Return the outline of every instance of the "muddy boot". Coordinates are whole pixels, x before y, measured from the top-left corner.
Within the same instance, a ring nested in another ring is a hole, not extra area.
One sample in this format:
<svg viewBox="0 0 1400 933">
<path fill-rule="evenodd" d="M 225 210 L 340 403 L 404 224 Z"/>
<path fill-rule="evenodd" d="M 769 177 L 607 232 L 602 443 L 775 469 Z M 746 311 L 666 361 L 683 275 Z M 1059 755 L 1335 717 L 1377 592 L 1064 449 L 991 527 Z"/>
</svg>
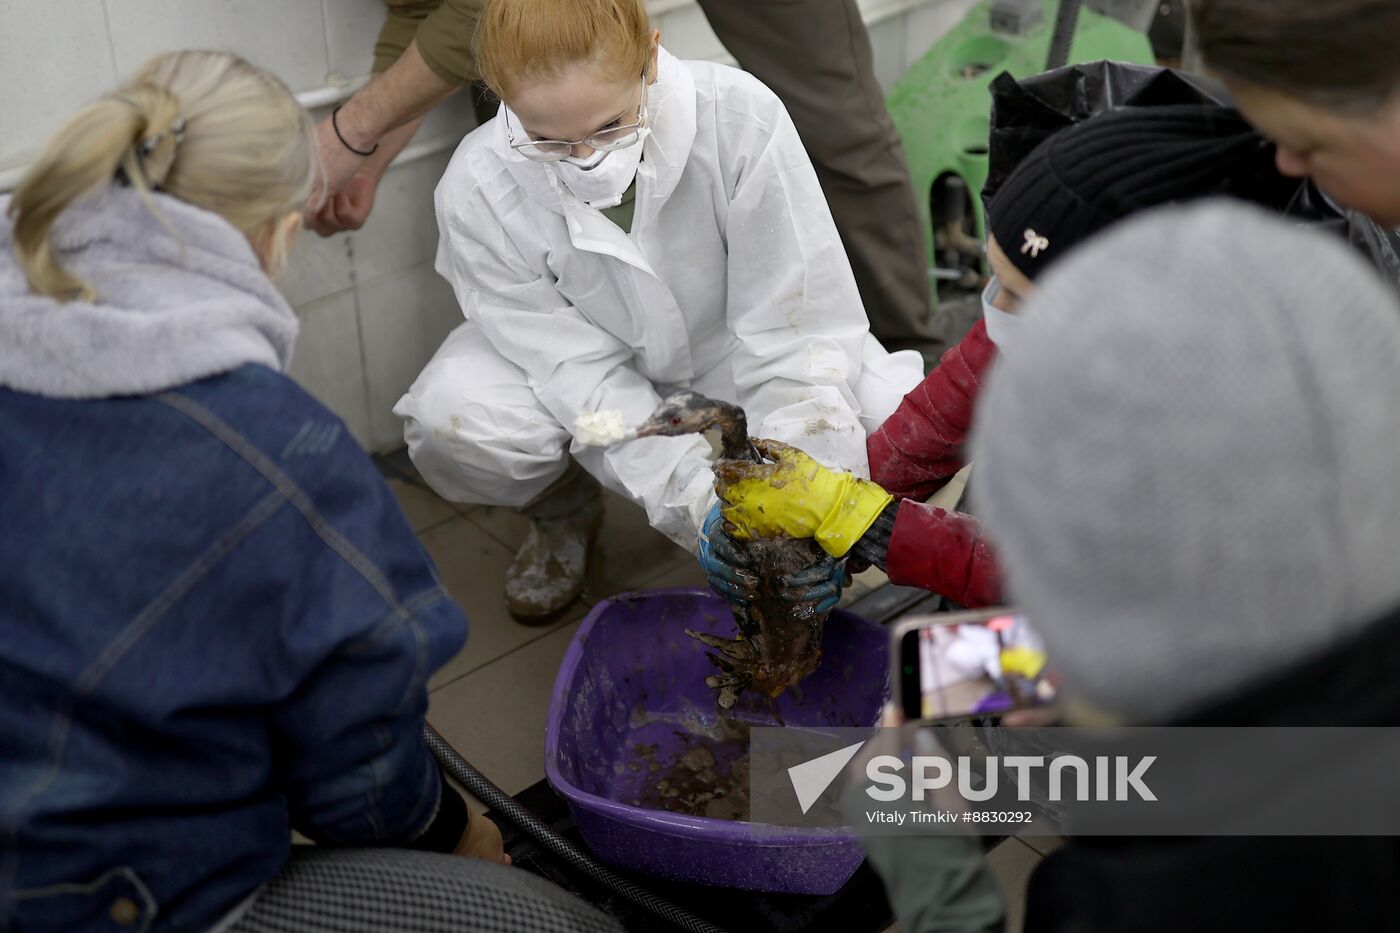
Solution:
<svg viewBox="0 0 1400 933">
<path fill-rule="evenodd" d="M 505 593 L 508 610 L 517 621 L 527 625 L 542 625 L 553 620 L 579 597 L 584 586 L 588 554 L 601 523 L 603 506 L 600 485 L 576 464 L 572 464 L 565 475 L 521 511 L 531 522 L 530 531 L 506 573 Z"/>
</svg>

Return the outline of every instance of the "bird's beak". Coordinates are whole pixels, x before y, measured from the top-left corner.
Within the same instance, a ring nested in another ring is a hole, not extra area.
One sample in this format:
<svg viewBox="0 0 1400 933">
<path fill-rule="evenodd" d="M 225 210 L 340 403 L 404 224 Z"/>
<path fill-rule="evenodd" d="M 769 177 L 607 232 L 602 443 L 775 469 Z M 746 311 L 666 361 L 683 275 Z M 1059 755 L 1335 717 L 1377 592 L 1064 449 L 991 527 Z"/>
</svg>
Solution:
<svg viewBox="0 0 1400 933">
<path fill-rule="evenodd" d="M 665 433 L 663 429 L 670 426 L 668 423 L 663 423 L 648 421 L 640 425 L 635 431 L 635 437 L 639 438 L 663 435 Z"/>
</svg>

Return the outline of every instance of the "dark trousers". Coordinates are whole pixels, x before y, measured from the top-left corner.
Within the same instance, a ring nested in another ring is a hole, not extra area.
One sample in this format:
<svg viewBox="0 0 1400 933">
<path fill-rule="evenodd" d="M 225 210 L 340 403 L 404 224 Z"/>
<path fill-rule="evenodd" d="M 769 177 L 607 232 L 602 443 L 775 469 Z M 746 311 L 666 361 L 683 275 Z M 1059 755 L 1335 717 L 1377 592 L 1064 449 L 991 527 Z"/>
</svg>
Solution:
<svg viewBox="0 0 1400 933">
<path fill-rule="evenodd" d="M 741 66 L 765 83 L 783 101 L 812 160 L 852 266 L 873 332 L 888 349 L 941 350 L 932 314 L 922 226 L 899 136 L 885 107 L 884 96 L 873 70 L 871 45 L 856 0 L 698 0 L 714 31 Z"/>
</svg>

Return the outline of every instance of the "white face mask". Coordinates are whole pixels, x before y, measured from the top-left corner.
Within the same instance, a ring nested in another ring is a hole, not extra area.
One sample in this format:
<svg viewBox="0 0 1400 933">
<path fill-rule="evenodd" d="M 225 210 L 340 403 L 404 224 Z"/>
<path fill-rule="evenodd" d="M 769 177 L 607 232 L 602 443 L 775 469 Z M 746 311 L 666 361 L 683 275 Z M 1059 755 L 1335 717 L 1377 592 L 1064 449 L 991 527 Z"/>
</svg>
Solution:
<svg viewBox="0 0 1400 933">
<path fill-rule="evenodd" d="M 1020 323 L 1017 315 L 995 307 L 993 303 L 999 294 L 1001 287 L 997 277 L 992 277 L 982 295 L 982 304 L 984 319 L 988 336 L 999 349 L 1004 352 L 1012 341 Z"/>
<path fill-rule="evenodd" d="M 553 163 L 560 179 L 575 197 L 592 207 L 602 209 L 616 206 L 620 203 L 623 195 L 635 178 L 643 152 L 643 146 L 651 128 L 645 127 L 640 130 L 640 137 L 636 143 L 625 148 L 606 152 L 596 152 L 582 159 L 571 156 Z"/>
</svg>

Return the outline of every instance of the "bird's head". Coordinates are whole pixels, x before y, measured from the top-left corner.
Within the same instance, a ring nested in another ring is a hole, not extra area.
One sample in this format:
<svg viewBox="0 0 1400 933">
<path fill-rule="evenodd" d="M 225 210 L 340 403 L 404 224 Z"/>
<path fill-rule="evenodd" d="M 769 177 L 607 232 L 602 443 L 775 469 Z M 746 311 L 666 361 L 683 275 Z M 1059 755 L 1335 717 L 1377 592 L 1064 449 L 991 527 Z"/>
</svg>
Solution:
<svg viewBox="0 0 1400 933">
<path fill-rule="evenodd" d="M 650 417 L 637 428 L 637 437 L 670 436 L 703 433 L 713 428 L 720 428 L 724 457 L 746 459 L 752 458 L 748 441 L 745 412 L 734 404 L 709 398 L 692 391 L 680 391 L 666 398 Z"/>
<path fill-rule="evenodd" d="M 637 428 L 637 437 L 660 436 L 674 436 L 704 432 L 716 427 L 722 428 L 738 419 L 743 420 L 743 412 L 734 405 L 708 398 L 692 391 L 680 391 L 666 398 L 650 417 Z"/>
</svg>

